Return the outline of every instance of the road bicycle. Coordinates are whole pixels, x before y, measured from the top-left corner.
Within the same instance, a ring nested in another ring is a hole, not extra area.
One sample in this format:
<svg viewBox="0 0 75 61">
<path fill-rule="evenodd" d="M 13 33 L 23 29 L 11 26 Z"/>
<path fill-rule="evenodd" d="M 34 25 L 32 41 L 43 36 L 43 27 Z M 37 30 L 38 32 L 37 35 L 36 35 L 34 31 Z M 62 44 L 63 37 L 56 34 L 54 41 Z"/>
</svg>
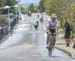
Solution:
<svg viewBox="0 0 75 61">
<path fill-rule="evenodd" d="M 56 33 L 51 33 L 53 34 L 50 34 L 48 41 L 48 47 L 47 47 L 49 54 L 49 56 L 52 56 L 52 52 L 54 48 L 56 40 Z"/>
</svg>

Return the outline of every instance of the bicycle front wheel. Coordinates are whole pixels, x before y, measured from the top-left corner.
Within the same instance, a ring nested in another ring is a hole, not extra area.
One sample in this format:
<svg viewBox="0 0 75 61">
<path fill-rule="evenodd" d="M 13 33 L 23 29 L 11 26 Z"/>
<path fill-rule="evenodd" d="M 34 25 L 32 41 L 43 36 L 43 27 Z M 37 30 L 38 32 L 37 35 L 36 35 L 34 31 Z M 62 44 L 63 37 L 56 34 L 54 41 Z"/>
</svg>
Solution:
<svg viewBox="0 0 75 61">
<path fill-rule="evenodd" d="M 52 54 L 52 47 L 50 47 L 49 50 L 49 55 L 51 58 Z"/>
</svg>

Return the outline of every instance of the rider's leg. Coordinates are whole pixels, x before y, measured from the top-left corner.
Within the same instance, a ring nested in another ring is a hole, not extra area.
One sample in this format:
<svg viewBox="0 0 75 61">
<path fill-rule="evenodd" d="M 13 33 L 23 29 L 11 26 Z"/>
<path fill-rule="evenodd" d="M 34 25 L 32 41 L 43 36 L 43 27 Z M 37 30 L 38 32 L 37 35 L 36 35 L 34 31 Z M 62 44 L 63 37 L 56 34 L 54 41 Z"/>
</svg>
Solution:
<svg viewBox="0 0 75 61">
<path fill-rule="evenodd" d="M 52 55 L 52 51 L 53 47 L 52 43 L 53 43 L 52 39 L 52 35 L 50 38 L 49 45 L 49 54 L 50 58 Z"/>
<path fill-rule="evenodd" d="M 51 34 L 47 33 L 47 46 L 49 42 L 50 35 Z"/>
<path fill-rule="evenodd" d="M 54 36 L 53 41 L 53 46 L 55 46 L 56 40 L 56 36 Z"/>
</svg>

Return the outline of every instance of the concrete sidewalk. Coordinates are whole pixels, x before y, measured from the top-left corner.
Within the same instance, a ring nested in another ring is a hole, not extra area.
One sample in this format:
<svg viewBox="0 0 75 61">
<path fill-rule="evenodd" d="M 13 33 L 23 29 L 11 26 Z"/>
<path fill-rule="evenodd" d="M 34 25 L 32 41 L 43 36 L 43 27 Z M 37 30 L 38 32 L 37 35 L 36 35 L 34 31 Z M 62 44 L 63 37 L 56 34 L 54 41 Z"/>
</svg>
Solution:
<svg viewBox="0 0 75 61">
<path fill-rule="evenodd" d="M 63 38 L 64 36 L 64 34 L 63 33 L 59 33 L 57 37 L 57 40 L 55 48 L 56 46 L 56 48 L 61 50 L 67 53 L 72 57 L 75 58 L 75 49 L 72 48 L 73 44 L 72 42 L 70 46 L 71 47 L 66 47 L 66 44 Z"/>
</svg>

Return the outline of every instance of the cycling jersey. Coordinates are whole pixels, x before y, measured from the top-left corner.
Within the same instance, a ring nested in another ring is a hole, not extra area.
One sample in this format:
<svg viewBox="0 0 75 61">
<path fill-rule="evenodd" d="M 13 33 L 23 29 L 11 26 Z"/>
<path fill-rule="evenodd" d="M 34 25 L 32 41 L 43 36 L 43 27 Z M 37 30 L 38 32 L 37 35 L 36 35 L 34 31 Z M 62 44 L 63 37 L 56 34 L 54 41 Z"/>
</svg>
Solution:
<svg viewBox="0 0 75 61">
<path fill-rule="evenodd" d="M 56 33 L 57 21 L 48 21 L 49 26 L 48 24 L 49 28 L 49 31 L 52 33 Z"/>
</svg>

